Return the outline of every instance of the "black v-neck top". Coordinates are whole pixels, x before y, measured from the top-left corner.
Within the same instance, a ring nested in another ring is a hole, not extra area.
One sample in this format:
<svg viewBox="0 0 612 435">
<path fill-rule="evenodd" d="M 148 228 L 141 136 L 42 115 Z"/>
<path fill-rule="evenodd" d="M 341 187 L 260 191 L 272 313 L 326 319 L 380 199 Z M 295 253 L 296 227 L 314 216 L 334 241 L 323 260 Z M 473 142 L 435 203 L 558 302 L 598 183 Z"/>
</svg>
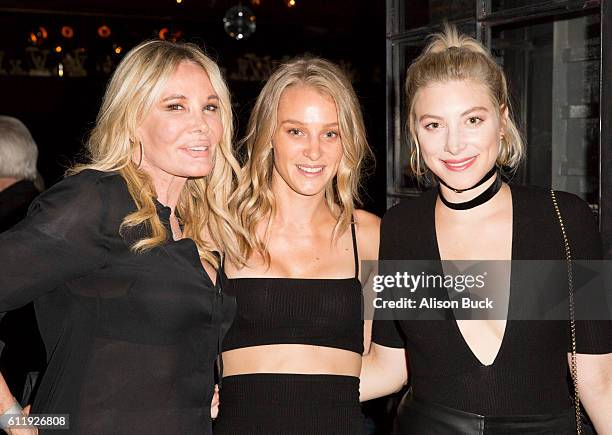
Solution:
<svg viewBox="0 0 612 435">
<path fill-rule="evenodd" d="M 190 239 L 169 240 L 163 245 L 137 255 L 130 250 L 131 243 L 145 235 L 143 228 L 126 231 L 125 237 L 119 236 L 119 227 L 124 217 L 136 209 L 124 180 L 119 174 L 86 170 L 59 182 L 35 200 L 26 219 L 0 237 L 0 311 L 4 312 L 34 300 L 39 324 L 47 352 L 48 365 L 34 403 L 32 413 L 70 414 L 70 429 L 61 433 L 95 435 L 147 433 L 152 434 L 184 433 L 211 434 L 210 406 L 214 385 L 213 365 L 223 336 L 230 326 L 236 302 L 213 284 L 203 268 L 194 242 Z M 168 227 L 170 209 L 157 203 L 161 221 Z"/>
<path fill-rule="evenodd" d="M 482 365 L 465 341 L 454 318 L 446 321 L 426 320 L 374 320 L 372 341 L 380 345 L 406 349 L 408 353 L 412 385 L 416 394 L 424 399 L 454 408 L 483 415 L 508 415 L 554 413 L 571 408 L 568 374 L 567 353 L 571 348 L 568 321 L 532 321 L 508 320 L 499 352 L 491 365 Z M 511 185 L 513 218 L 512 260 L 565 260 L 563 239 L 549 191 L 539 188 Z M 434 187 L 417 199 L 404 201 L 387 212 L 381 223 L 380 260 L 440 260 L 435 228 L 435 208 L 437 191 Z M 574 260 L 601 259 L 601 240 L 591 212 L 585 203 L 572 194 L 557 191 L 556 195 L 569 239 Z M 612 323 L 608 321 L 577 321 L 577 349 L 579 353 L 603 354 L 612 352 Z M 510 310 L 522 284 L 517 273 L 511 274 Z"/>
</svg>

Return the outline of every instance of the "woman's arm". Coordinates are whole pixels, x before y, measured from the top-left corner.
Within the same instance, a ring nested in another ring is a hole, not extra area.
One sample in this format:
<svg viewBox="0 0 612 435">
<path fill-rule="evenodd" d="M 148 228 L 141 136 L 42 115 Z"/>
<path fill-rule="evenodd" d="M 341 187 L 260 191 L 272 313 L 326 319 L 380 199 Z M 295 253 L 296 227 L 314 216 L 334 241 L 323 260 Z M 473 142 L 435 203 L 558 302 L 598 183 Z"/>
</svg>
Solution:
<svg viewBox="0 0 612 435">
<path fill-rule="evenodd" d="M 6 383 L 4 378 L 0 372 L 0 414 L 2 414 L 8 410 L 13 404 L 15 400 L 7 384 Z"/>
<path fill-rule="evenodd" d="M 612 435 L 612 352 L 612 326 L 609 321 L 598 320 L 592 321 L 576 320 L 576 345 L 578 349 L 576 360 L 578 373 L 577 380 L 580 399 L 599 435 Z M 595 219 L 588 205 L 579 198 L 572 194 L 557 191 L 559 205 L 565 224 L 573 259 L 582 260 L 598 260 L 602 258 L 602 248 L 601 239 Z M 605 303 L 605 301 L 597 301 L 598 295 L 590 295 L 588 303 L 592 304 Z M 568 363 L 571 368 L 571 353 L 568 353 Z"/>
<path fill-rule="evenodd" d="M 392 326 L 389 321 L 378 321 L 383 323 L 376 324 L 377 321 L 365 320 L 364 325 L 364 353 L 360 377 L 360 401 L 365 401 L 391 394 L 400 390 L 407 382 L 408 374 L 406 352 L 401 344 L 397 347 L 388 347 L 370 341 L 377 336 L 398 345 L 402 340 L 398 335 L 394 325 Z M 361 217 L 362 211 L 357 211 L 355 215 L 357 219 L 369 223 L 366 237 L 360 238 L 366 240 L 366 246 L 364 250 L 368 253 L 361 259 L 375 260 L 379 259 L 382 250 L 381 229 L 381 220 L 371 214 Z M 364 286 L 364 313 L 365 319 L 374 319 L 374 312 L 372 301 L 375 295 L 372 289 L 372 281 L 378 270 L 376 261 L 363 264 L 362 277 L 362 282 Z"/>
<path fill-rule="evenodd" d="M 5 381 L 4 377 L 0 373 L 0 415 L 1 415 L 8 411 L 15 402 L 16 400 L 13 396 L 8 386 Z M 19 428 L 12 428 L 6 429 L 8 434 L 9 435 L 38 435 L 38 430 L 34 427 L 29 427 L 23 426 Z M 21 413 L 24 415 L 29 415 L 29 406 Z"/>
<path fill-rule="evenodd" d="M 362 367 L 360 377 L 360 401 L 365 401 L 384 396 L 397 392 L 407 383 L 408 374 L 406 354 L 404 348 L 395 348 L 382 346 L 372 342 L 370 350 L 362 359 Z"/>
<path fill-rule="evenodd" d="M 105 193 L 99 185 L 97 174 L 89 172 L 73 176 L 57 184 L 35 200 L 31 207 L 26 218 L 11 229 L 0 235 L 0 312 L 8 311 L 19 307 L 53 290 L 63 283 L 102 266 L 107 253 L 107 241 L 110 237 L 106 229 L 108 210 Z M 3 377 L 0 374 L 0 413 L 8 410 L 15 400 Z M 26 429 L 14 429 L 13 434 L 28 433 Z"/>
<path fill-rule="evenodd" d="M 26 218 L 14 227 L 0 235 L 0 312 L 5 312 L 22 306 L 48 292 L 52 291 L 62 283 L 103 266 L 107 251 L 108 241 L 117 235 L 112 234 L 108 217 L 111 207 L 107 204 L 108 190 L 101 187 L 102 181 L 98 173 L 84 172 L 65 179 L 46 191 L 33 202 Z M 118 231 L 118 224 L 114 231 Z"/>
<path fill-rule="evenodd" d="M 380 235 L 380 227 L 381 219 L 377 216 L 363 210 L 355 210 L 354 215 L 356 222 L 358 249 L 358 253 L 360 261 L 359 270 L 359 276 L 363 291 L 364 307 L 364 354 L 368 353 L 371 341 L 373 311 L 371 292 L 373 278 L 377 271 L 376 262 L 378 259 Z"/>
<path fill-rule="evenodd" d="M 612 435 L 612 353 L 606 354 L 577 354 L 576 357 L 578 381 L 578 389 L 581 401 L 595 427 L 596 430 L 599 435 Z M 568 363 L 571 368 L 571 354 L 568 354 Z"/>
</svg>

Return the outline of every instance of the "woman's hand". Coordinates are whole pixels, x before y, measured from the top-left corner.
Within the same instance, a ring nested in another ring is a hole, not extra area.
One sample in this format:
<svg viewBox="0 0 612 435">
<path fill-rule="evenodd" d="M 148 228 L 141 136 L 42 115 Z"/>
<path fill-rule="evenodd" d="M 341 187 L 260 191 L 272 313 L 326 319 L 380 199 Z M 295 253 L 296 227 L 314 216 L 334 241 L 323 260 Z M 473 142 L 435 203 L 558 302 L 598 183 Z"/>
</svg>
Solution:
<svg viewBox="0 0 612 435">
<path fill-rule="evenodd" d="M 397 392 L 407 383 L 408 374 L 408 370 L 405 350 L 402 348 L 392 348 L 372 343 L 368 354 L 364 355 L 362 359 L 362 365 L 360 379 L 360 401 L 365 401 L 391 394 Z"/>
<path fill-rule="evenodd" d="M 18 427 L 20 428 L 15 427 L 7 429 L 7 435 L 38 435 L 38 429 L 33 426 L 28 426 L 26 427 Z M 30 410 L 31 406 L 27 405 L 23 410 L 23 415 L 25 416 L 29 415 Z"/>
<path fill-rule="evenodd" d="M 0 415 L 8 411 L 16 402 L 16 400 L 13 396 L 8 386 L 5 381 L 4 377 L 0 373 Z M 14 428 L 5 429 L 9 435 L 38 435 L 38 430 L 34 427 L 14 427 Z M 28 415 L 30 410 L 30 405 L 28 405 L 22 412 L 23 415 Z"/>
<path fill-rule="evenodd" d="M 211 418 L 213 419 L 217 418 L 219 411 L 219 406 L 220 402 L 219 395 L 219 388 L 217 384 L 215 384 L 214 394 L 211 403 Z"/>
</svg>

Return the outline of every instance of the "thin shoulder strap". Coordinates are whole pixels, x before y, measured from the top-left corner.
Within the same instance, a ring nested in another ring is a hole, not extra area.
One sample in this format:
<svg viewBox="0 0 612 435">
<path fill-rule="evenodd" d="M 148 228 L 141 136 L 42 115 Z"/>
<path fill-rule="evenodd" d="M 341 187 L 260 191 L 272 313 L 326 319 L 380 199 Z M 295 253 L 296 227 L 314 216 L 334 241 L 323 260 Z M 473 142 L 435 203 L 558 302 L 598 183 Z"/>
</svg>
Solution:
<svg viewBox="0 0 612 435">
<path fill-rule="evenodd" d="M 352 217 L 351 226 L 353 248 L 355 267 L 355 278 L 359 279 L 359 257 L 356 237 L 355 222 L 354 217 Z"/>
</svg>

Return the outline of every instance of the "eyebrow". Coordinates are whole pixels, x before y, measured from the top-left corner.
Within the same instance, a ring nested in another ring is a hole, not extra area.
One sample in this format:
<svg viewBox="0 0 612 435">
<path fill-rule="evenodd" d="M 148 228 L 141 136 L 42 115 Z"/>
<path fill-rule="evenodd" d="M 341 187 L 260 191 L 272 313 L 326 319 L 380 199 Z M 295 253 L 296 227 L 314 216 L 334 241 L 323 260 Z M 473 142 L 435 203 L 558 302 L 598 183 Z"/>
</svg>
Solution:
<svg viewBox="0 0 612 435">
<path fill-rule="evenodd" d="M 489 111 L 486 107 L 482 106 L 475 106 L 463 112 L 460 116 L 464 116 L 472 112 L 477 111 L 483 111 L 487 112 Z M 441 120 L 444 118 L 434 115 L 428 114 L 424 114 L 419 118 L 419 122 L 426 118 L 431 118 Z"/>
<path fill-rule="evenodd" d="M 488 112 L 488 110 L 486 107 L 482 106 L 475 106 L 465 111 L 460 115 L 463 116 L 464 116 L 472 112 L 477 111 L 483 111 Z"/>
<path fill-rule="evenodd" d="M 287 124 L 285 123 L 291 124 L 302 125 L 306 125 L 303 122 L 291 119 L 289 119 L 281 121 L 281 124 Z M 339 124 L 336 122 L 332 123 L 326 124 L 322 127 L 337 127 Z"/>
<path fill-rule="evenodd" d="M 162 102 L 164 102 L 172 100 L 183 100 L 187 99 L 187 97 L 181 94 L 173 94 L 163 99 Z M 218 96 L 214 94 L 210 94 L 207 99 L 210 100 L 212 99 L 219 100 Z"/>
</svg>

